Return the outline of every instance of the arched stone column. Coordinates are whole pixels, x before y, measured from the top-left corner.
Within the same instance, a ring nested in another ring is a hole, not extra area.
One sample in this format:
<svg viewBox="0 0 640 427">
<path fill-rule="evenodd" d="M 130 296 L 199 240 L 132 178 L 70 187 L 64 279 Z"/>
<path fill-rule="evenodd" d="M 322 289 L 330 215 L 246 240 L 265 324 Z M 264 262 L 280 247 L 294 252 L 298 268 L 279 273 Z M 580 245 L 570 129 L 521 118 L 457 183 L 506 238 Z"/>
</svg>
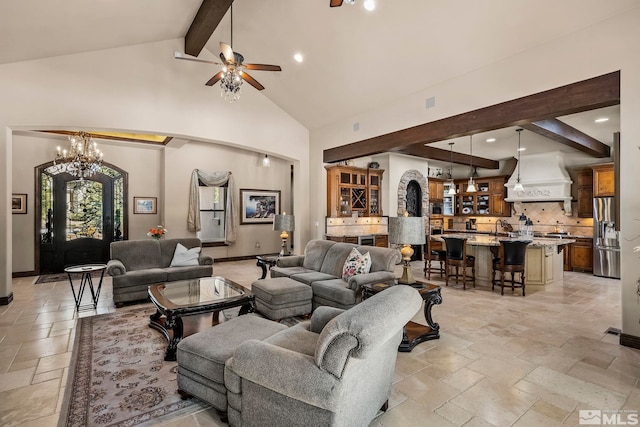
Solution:
<svg viewBox="0 0 640 427">
<path fill-rule="evenodd" d="M 402 176 L 399 183 L 397 194 L 397 216 L 403 215 L 406 210 L 406 197 L 408 182 L 415 181 L 420 185 L 422 193 L 422 214 L 425 219 L 425 225 L 428 224 L 429 216 L 429 211 L 428 207 L 429 203 L 429 192 L 427 179 L 422 173 L 414 169 L 406 171 Z"/>
</svg>

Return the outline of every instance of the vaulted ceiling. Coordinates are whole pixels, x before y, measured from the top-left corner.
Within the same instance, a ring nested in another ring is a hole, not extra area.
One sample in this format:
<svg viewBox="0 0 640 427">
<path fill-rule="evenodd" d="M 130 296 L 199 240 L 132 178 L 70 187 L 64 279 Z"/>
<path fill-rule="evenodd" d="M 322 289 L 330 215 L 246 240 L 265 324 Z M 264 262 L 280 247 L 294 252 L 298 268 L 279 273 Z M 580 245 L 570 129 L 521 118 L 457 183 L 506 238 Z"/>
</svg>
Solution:
<svg viewBox="0 0 640 427">
<path fill-rule="evenodd" d="M 397 99 L 494 62 L 530 49 L 589 26 L 606 18 L 640 6 L 640 0 L 620 0 L 606 2 L 601 0 L 530 0 L 515 2 L 500 0 L 455 0 L 446 2 L 434 0 L 376 0 L 376 9 L 370 13 L 362 7 L 362 1 L 336 8 L 329 8 L 329 0 L 236 0 L 233 5 L 233 48 L 244 55 L 248 62 L 282 65 L 282 73 L 255 72 L 254 77 L 267 88 L 262 93 L 307 127 L 312 129 L 392 103 Z M 107 2 L 23 0 L 0 3 L 0 64 L 184 37 L 194 21 L 203 0 L 111 0 Z M 205 43 L 205 49 L 217 56 L 220 41 L 231 42 L 229 12 L 224 12 L 230 0 L 204 0 L 205 8 L 220 22 Z M 217 96 L 218 89 L 204 86 L 215 68 L 202 64 L 202 79 L 192 83 Z M 613 133 L 608 131 L 603 139 L 595 135 L 598 129 L 579 129 L 610 146 Z M 491 159 L 506 158 L 506 152 L 489 148 L 482 154 Z M 298 64 L 292 57 L 297 52 L 304 54 L 304 62 Z M 433 147 L 447 149 L 447 142 L 434 142 Z M 460 142 L 455 151 L 467 152 Z M 615 127 L 616 117 L 607 126 Z"/>
</svg>

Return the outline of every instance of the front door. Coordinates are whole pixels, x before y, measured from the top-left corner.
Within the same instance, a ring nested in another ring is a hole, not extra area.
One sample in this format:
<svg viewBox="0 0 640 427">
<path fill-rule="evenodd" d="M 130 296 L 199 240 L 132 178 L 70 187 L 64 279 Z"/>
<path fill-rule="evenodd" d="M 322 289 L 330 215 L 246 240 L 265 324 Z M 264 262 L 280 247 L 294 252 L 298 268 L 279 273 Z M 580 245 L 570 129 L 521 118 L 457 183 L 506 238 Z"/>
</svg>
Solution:
<svg viewBox="0 0 640 427">
<path fill-rule="evenodd" d="M 93 263 L 105 263 L 109 258 L 109 246 L 113 232 L 112 213 L 112 198 L 113 190 L 110 179 L 104 175 L 98 174 L 90 178 L 81 180 L 62 173 L 54 179 L 54 218 L 60 218 L 54 224 L 54 235 L 63 237 L 57 240 L 55 270 L 60 272 L 65 266 Z"/>
<path fill-rule="evenodd" d="M 109 258 L 110 242 L 123 238 L 123 219 L 127 219 L 124 207 L 124 180 L 121 172 L 103 166 L 101 171 L 88 178 L 80 179 L 64 172 L 56 173 L 55 168 L 47 168 L 43 170 L 41 182 L 41 221 L 42 227 L 40 246 L 40 274 L 62 272 L 66 266 L 94 263 L 106 263 Z"/>
</svg>

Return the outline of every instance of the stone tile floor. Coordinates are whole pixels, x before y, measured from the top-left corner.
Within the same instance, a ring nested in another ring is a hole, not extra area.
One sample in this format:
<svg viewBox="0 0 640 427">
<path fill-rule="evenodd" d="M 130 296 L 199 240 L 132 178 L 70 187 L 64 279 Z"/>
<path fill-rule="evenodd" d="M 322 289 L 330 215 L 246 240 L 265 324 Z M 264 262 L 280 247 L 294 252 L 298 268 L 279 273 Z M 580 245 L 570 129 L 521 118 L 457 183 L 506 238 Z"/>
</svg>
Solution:
<svg viewBox="0 0 640 427">
<path fill-rule="evenodd" d="M 506 289 L 504 297 L 484 285 L 462 291 L 462 286 L 442 287 L 443 303 L 433 308 L 433 318 L 441 327 L 441 339 L 421 343 L 410 353 L 399 353 L 389 410 L 372 421 L 371 427 L 428 425 L 439 426 L 539 426 L 578 425 L 579 409 L 640 411 L 640 351 L 620 346 L 617 336 L 605 333 L 608 327 L 621 328 L 620 281 L 580 273 L 568 272 L 563 285 L 550 285 L 545 288 L 529 286 L 525 298 Z M 13 279 L 14 302 L 7 306 L 0 306 L 0 425 L 52 426 L 57 424 L 73 346 L 75 324 L 78 318 L 114 311 L 110 278 L 105 278 L 98 308 L 76 313 L 68 281 L 34 285 L 35 277 Z M 260 276 L 254 260 L 215 263 L 214 274 L 227 277 L 247 287 Z M 212 409 L 203 409 L 196 414 L 175 416 L 157 423 L 165 426 L 200 425 L 224 425 Z M 421 263 L 413 262 L 415 277 L 422 276 Z M 413 320 L 425 324 L 420 311 Z M 436 275 L 432 277 L 434 283 L 441 283 Z"/>
</svg>

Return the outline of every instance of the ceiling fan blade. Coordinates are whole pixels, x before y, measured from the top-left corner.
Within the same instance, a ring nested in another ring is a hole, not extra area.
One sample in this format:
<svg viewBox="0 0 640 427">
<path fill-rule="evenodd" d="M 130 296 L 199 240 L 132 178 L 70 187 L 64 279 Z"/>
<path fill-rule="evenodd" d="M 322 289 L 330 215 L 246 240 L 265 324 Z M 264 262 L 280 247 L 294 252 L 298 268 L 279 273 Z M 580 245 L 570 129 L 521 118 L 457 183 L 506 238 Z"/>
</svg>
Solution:
<svg viewBox="0 0 640 427">
<path fill-rule="evenodd" d="M 344 0 L 330 0 L 330 7 L 338 7 L 342 5 L 343 1 Z"/>
<path fill-rule="evenodd" d="M 260 91 L 261 90 L 265 89 L 264 86 L 263 86 L 247 73 L 243 72 L 242 76 L 244 80 Z"/>
<path fill-rule="evenodd" d="M 221 65 L 225 65 L 218 62 L 215 62 L 201 59 L 197 58 L 187 55 L 180 53 L 182 52 L 175 51 L 174 54 L 174 58 L 176 59 L 187 60 L 197 62 L 212 64 Z"/>
<path fill-rule="evenodd" d="M 230 45 L 227 44 L 223 42 L 220 42 L 220 48 L 223 55 L 227 63 L 235 64 L 234 52 L 233 51 Z"/>
<path fill-rule="evenodd" d="M 207 86 L 212 86 L 220 80 L 221 80 L 223 76 L 223 72 L 221 71 L 216 74 L 208 81 L 206 83 Z"/>
<path fill-rule="evenodd" d="M 282 71 L 281 67 L 277 65 L 257 64 L 243 64 L 246 69 L 253 70 L 274 71 Z"/>
</svg>

